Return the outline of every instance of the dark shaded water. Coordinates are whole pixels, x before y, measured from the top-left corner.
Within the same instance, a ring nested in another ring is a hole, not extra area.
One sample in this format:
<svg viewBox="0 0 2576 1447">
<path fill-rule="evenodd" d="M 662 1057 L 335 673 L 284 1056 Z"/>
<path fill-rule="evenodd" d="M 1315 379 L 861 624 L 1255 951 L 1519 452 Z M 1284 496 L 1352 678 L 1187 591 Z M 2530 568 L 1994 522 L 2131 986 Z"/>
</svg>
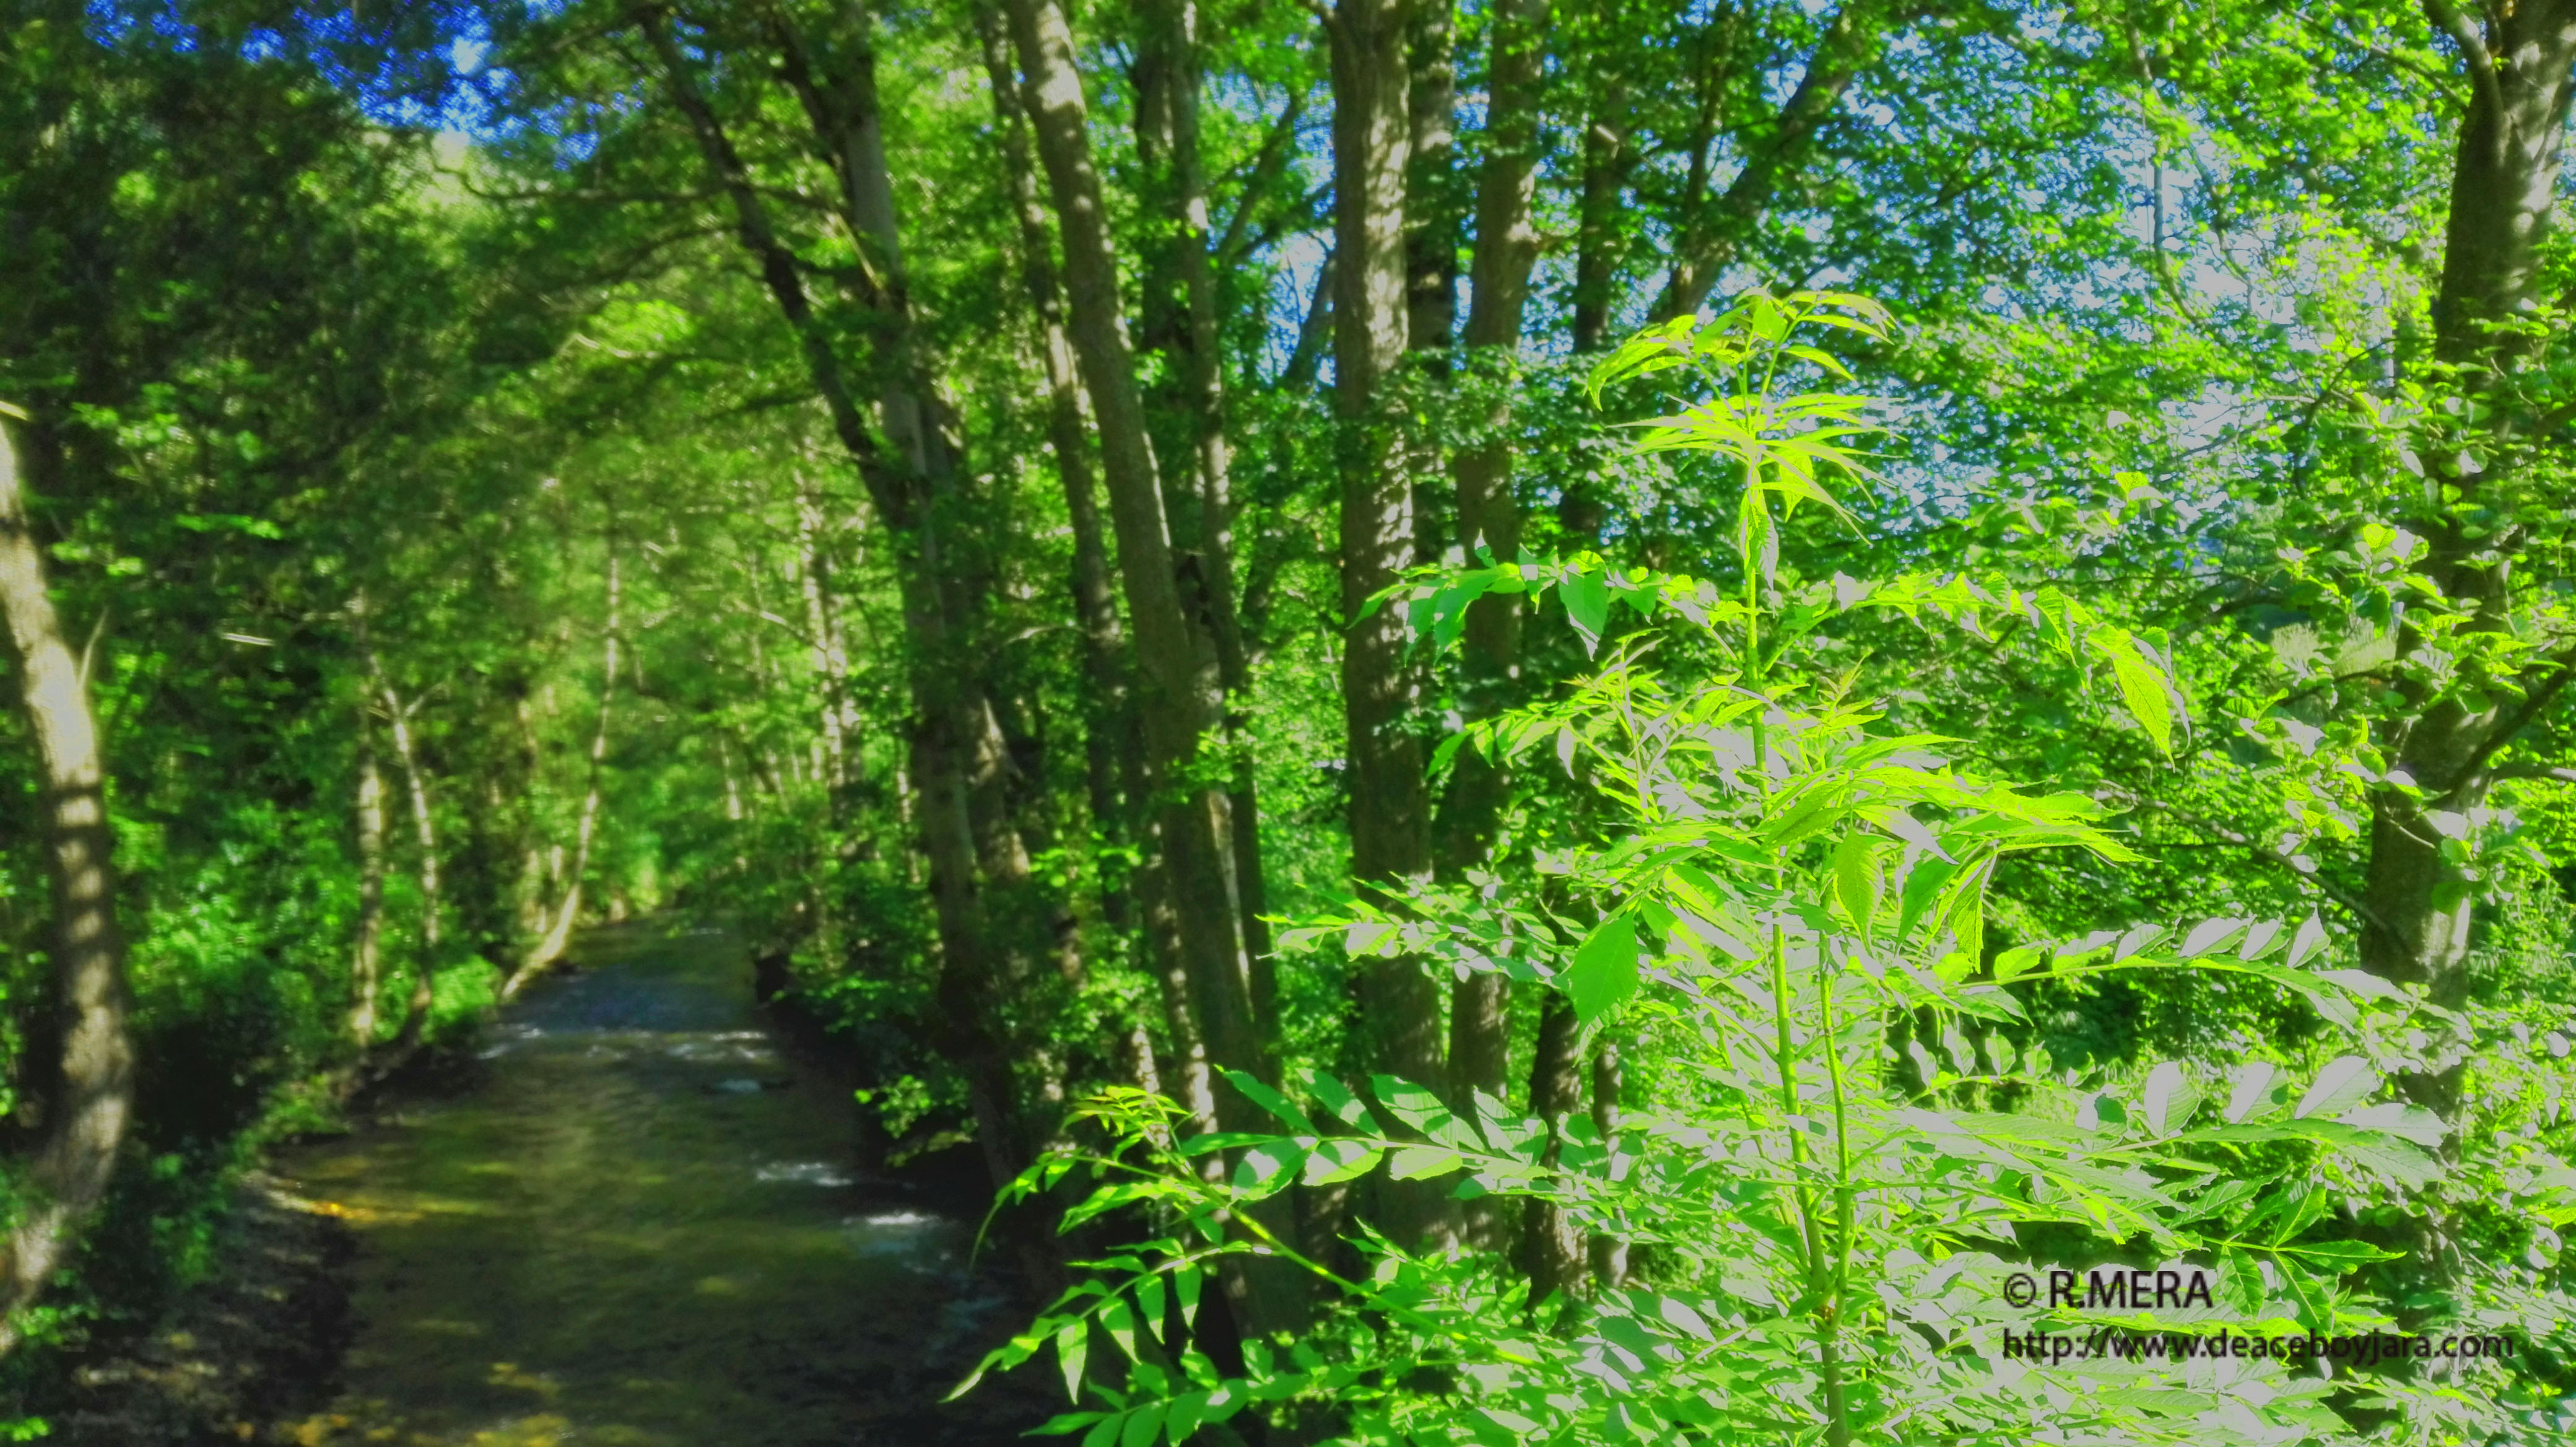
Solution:
<svg viewBox="0 0 2576 1447">
<path fill-rule="evenodd" d="M 304 1426 L 305 1442 L 545 1447 L 772 1447 L 1013 1442 L 1051 1406 L 1005 1386 L 944 1409 L 936 1403 L 1018 1315 L 999 1280 L 969 1263 L 973 1224 L 857 1167 L 847 1092 L 786 1055 L 751 1007 L 749 966 L 730 937 L 629 925 L 586 940 L 584 973 L 538 986 L 507 1014 L 486 1048 L 487 1078 L 465 1094 L 405 1104 L 386 1125 L 285 1161 L 301 1193 L 350 1222 L 359 1237 L 354 1306 L 359 1325 L 339 1403 Z"/>
</svg>

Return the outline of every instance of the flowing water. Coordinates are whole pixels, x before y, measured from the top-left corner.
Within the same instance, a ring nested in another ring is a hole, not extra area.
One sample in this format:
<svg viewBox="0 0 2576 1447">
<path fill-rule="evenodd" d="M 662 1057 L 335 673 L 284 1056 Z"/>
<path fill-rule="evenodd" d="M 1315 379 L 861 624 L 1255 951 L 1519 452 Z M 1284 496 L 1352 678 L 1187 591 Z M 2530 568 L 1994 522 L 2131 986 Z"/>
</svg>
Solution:
<svg viewBox="0 0 2576 1447">
<path fill-rule="evenodd" d="M 346 1362 L 343 1399 L 302 1427 L 300 1441 L 455 1447 L 819 1447 L 824 1444 L 1012 1443 L 1049 1408 L 1009 1387 L 944 1409 L 937 1402 L 1020 1311 L 997 1278 L 970 1260 L 973 1224 L 859 1168 L 848 1092 L 785 1053 L 751 1007 L 749 966 L 728 936 L 627 925 L 591 938 L 584 972 L 534 987 L 488 1038 L 481 1080 L 455 1095 L 405 1102 L 385 1124 L 286 1161 L 302 1194 L 355 1228 L 355 1340 Z"/>
</svg>

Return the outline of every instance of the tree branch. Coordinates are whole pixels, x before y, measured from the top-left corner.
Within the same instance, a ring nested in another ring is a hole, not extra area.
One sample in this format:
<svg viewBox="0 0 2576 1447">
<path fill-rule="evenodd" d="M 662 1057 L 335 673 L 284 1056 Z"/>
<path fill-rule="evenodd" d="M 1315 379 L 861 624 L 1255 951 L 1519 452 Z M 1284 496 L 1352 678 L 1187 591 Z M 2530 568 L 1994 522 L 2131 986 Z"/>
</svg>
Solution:
<svg viewBox="0 0 2576 1447">
<path fill-rule="evenodd" d="M 2459 47 L 2470 70 L 2473 89 L 2500 123 L 2504 118 L 2504 107 L 2495 61 L 2475 27 L 2445 0 L 2421 0 L 2427 18 Z"/>
<path fill-rule="evenodd" d="M 1292 91 L 1282 112 L 1270 130 L 1243 179 L 1241 197 L 1234 212 L 1210 253 L 1220 264 L 1231 264 L 1261 192 L 1283 171 L 1306 99 L 1302 92 Z"/>
<path fill-rule="evenodd" d="M 2506 764 L 2489 771 L 2487 777 L 2492 781 L 2527 780 L 2544 780 L 2565 783 L 2576 783 L 2576 769 L 2564 766 L 2533 764 Z"/>
</svg>

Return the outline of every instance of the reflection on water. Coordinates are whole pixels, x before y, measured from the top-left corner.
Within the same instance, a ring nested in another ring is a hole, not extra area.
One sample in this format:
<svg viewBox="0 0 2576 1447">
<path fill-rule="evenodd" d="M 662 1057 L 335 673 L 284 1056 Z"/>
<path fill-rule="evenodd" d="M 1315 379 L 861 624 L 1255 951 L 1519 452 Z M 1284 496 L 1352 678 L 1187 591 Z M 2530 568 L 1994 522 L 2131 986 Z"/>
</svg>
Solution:
<svg viewBox="0 0 2576 1447">
<path fill-rule="evenodd" d="M 355 1307 L 362 1326 L 346 1367 L 344 1399 L 300 1434 L 310 1444 L 397 1443 L 425 1447 L 773 1447 L 1012 1442 L 1048 1408 L 1008 1392 L 944 1409 L 934 1405 L 1013 1315 L 1005 1296 L 970 1269 L 971 1224 L 906 1203 L 905 1193 L 854 1168 L 846 1100 L 785 1058 L 753 1019 L 740 953 L 723 934 L 662 935 L 631 927 L 592 940 L 591 971 L 536 988 L 488 1040 L 488 1079 L 471 1094 L 407 1107 L 400 1122 L 288 1161 L 304 1194 L 350 1222 L 361 1242 Z"/>
</svg>

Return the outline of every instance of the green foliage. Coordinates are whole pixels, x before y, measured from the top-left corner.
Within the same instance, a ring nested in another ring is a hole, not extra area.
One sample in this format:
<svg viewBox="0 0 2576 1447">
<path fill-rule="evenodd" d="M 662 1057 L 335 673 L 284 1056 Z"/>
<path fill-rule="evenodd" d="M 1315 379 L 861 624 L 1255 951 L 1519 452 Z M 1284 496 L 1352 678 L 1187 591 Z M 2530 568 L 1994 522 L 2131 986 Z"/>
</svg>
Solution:
<svg viewBox="0 0 2576 1447">
<path fill-rule="evenodd" d="M 2026 850 L 2083 850 L 2113 866 L 2137 860 L 2090 797 L 2042 793 L 1937 755 L 1945 739 L 1882 730 L 1847 678 L 1818 666 L 1813 640 L 1876 608 L 1934 612 L 1974 637 L 1980 614 L 2027 617 L 2039 645 L 2091 663 L 2161 750 L 2184 715 L 2162 653 L 2070 598 L 1935 578 L 1784 580 L 1767 539 L 1801 501 L 1831 506 L 1865 402 L 1847 394 L 1784 391 L 1800 368 L 1840 373 L 1799 331 L 1820 320 L 1881 336 L 1876 310 L 1836 294 L 1799 294 L 1657 329 L 1610 356 L 1595 383 L 1680 370 L 1707 395 L 1645 432 L 1647 449 L 1720 451 L 1739 479 L 1736 585 L 1535 559 L 1431 576 L 1406 587 L 1416 629 L 1441 646 L 1476 595 L 1553 589 L 1589 646 L 1607 637 L 1613 602 L 1661 625 L 1625 635 L 1567 694 L 1475 729 L 1470 743 L 1510 762 L 1552 740 L 1561 767 L 1589 778 L 1619 821 L 1601 842 L 1564 852 L 1545 894 L 1423 891 L 1395 912 L 1359 908 L 1282 940 L 1511 975 L 1565 993 L 1588 1025 L 1619 1019 L 1658 1067 L 1653 1099 L 1605 1139 L 1579 1116 L 1551 1123 L 1483 1095 L 1457 1103 L 1380 1075 L 1365 1099 L 1320 1072 L 1284 1095 L 1230 1076 L 1286 1133 L 1179 1138 L 1175 1107 L 1133 1091 L 1106 1091 L 1082 1107 L 1104 1146 L 1054 1153 L 1019 1183 L 1024 1196 L 1087 1183 L 1064 1227 L 1140 1208 L 1162 1233 L 1106 1259 L 986 1365 L 1013 1366 L 1053 1347 L 1078 1406 L 1048 1428 L 1095 1444 L 1189 1440 L 1202 1423 L 1300 1402 L 1346 1442 L 2029 1440 L 2032 1433 L 2120 1443 L 2357 1440 L 2361 1415 L 2398 1412 L 2409 1435 L 2439 1441 L 2471 1392 L 2499 1431 L 2494 1379 L 2437 1387 L 2246 1360 L 2212 1377 L 2133 1363 L 2028 1363 L 2005 1349 L 2008 1332 L 2101 1326 L 2073 1307 L 2009 1301 L 2010 1274 L 2115 1264 L 2207 1272 L 2213 1299 L 2182 1312 L 2117 1315 L 2119 1325 L 2300 1335 L 2387 1329 L 2395 1318 L 2355 1277 L 2395 1254 L 2331 1218 L 2331 1191 L 2392 1203 L 2436 1178 L 2443 1123 L 2396 1099 L 2368 1057 L 2345 1053 L 2300 1078 L 2258 1060 L 2227 1074 L 2168 1059 L 2123 1090 L 2105 1089 L 2012 1042 L 2029 985 L 2146 972 L 2278 986 L 2341 1027 L 2377 1037 L 2440 1011 L 2370 975 L 2337 967 L 2321 922 L 2225 918 L 1988 948 L 1988 893 L 1999 863 Z M 1655 1263 L 1633 1287 L 1540 1302 L 1489 1257 L 1419 1257 L 1371 1233 L 1351 1275 L 1264 1231 L 1249 1206 L 1282 1192 L 1368 1176 L 1455 1180 L 1458 1198 L 1550 1203 Z M 1207 1284 L 1248 1257 L 1284 1263 L 1326 1285 L 1327 1319 L 1286 1349 L 1248 1342 L 1239 1371 L 1222 1366 L 1196 1334 Z"/>
</svg>

